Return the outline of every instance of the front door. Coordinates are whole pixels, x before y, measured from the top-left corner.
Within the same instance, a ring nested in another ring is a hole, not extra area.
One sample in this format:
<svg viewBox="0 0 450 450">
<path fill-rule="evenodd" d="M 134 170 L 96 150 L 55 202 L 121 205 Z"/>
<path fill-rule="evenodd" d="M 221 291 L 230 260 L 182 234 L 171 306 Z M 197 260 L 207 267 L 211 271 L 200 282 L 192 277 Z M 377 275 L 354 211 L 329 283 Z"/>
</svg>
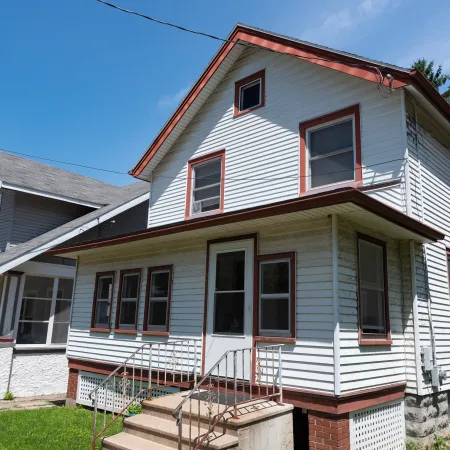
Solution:
<svg viewBox="0 0 450 450">
<path fill-rule="evenodd" d="M 235 350 L 252 347 L 252 314 L 254 243 L 253 239 L 214 244 L 210 245 L 209 264 L 209 278 L 208 282 L 205 367 L 205 372 L 209 371 L 227 350 Z M 237 370 L 240 378 L 250 379 L 250 363 L 247 351 L 243 362 L 242 353 L 237 354 Z M 233 364 L 233 358 L 231 354 L 228 360 L 228 376 L 232 376 Z M 222 363 L 220 372 L 224 372 L 224 367 Z M 220 373 L 221 377 L 226 373 Z"/>
</svg>

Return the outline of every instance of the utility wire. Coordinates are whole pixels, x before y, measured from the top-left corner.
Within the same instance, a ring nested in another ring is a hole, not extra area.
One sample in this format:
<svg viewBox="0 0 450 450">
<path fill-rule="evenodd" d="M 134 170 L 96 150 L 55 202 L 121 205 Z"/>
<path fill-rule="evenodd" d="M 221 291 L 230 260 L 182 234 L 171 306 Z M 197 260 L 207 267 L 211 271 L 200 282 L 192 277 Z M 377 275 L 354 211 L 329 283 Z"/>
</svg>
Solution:
<svg viewBox="0 0 450 450">
<path fill-rule="evenodd" d="M 291 53 L 280 51 L 259 46 L 254 44 L 222 38 L 211 34 L 188 28 L 152 17 L 135 11 L 124 8 L 104 0 L 96 0 L 96 1 L 114 9 L 166 26 L 172 27 L 181 31 L 205 37 L 225 43 L 231 43 L 249 48 L 263 50 L 279 54 L 286 55 L 305 60 L 314 60 L 342 64 L 354 67 L 368 68 L 376 71 L 380 79 L 379 84 L 382 85 L 384 81 L 384 76 L 381 71 L 386 67 L 367 64 L 345 62 L 342 60 L 334 60 L 325 58 L 295 55 Z"/>
</svg>

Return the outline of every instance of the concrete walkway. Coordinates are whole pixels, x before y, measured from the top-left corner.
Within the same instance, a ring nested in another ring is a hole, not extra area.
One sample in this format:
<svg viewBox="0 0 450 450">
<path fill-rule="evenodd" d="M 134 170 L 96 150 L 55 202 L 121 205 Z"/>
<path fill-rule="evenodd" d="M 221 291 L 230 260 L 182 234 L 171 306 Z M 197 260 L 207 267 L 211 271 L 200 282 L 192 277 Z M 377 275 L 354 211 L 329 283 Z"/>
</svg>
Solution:
<svg viewBox="0 0 450 450">
<path fill-rule="evenodd" d="M 10 401 L 0 400 L 0 411 L 11 410 L 26 410 L 44 408 L 48 408 L 57 406 L 61 406 L 64 402 L 66 397 L 65 394 L 52 394 L 54 395 L 49 395 L 29 397 L 20 397 Z"/>
</svg>

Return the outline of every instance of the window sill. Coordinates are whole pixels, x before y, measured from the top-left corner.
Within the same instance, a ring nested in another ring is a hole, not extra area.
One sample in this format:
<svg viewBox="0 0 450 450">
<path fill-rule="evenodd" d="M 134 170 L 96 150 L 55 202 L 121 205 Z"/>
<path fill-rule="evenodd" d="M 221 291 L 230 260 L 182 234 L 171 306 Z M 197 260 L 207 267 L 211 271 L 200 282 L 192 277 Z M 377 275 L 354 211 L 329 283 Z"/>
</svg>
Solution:
<svg viewBox="0 0 450 450">
<path fill-rule="evenodd" d="M 66 345 L 56 344 L 52 345 L 38 344 L 16 344 L 14 350 L 16 352 L 55 352 L 66 352 Z"/>
<path fill-rule="evenodd" d="M 254 111 L 265 106 L 264 104 L 261 104 L 252 108 L 250 108 L 246 110 L 235 112 L 233 116 L 234 118 L 239 117 Z"/>
<path fill-rule="evenodd" d="M 304 191 L 300 193 L 299 197 L 323 193 L 333 191 L 340 188 L 349 187 L 358 188 L 362 186 L 362 182 L 357 180 L 346 181 L 327 185 L 314 188 L 309 188 Z"/>
<path fill-rule="evenodd" d="M 388 346 L 392 345 L 392 340 L 393 339 L 384 337 L 378 338 L 369 338 L 361 337 L 359 341 L 359 345 L 362 346 Z"/>
<path fill-rule="evenodd" d="M 185 220 L 189 220 L 206 217 L 207 217 L 216 215 L 224 213 L 223 208 L 220 209 L 202 213 L 193 214 L 189 215 L 185 215 Z"/>
<path fill-rule="evenodd" d="M 121 334 L 137 335 L 137 330 L 130 330 L 118 329 L 114 329 L 114 333 Z"/>
<path fill-rule="evenodd" d="M 90 328 L 89 331 L 91 332 L 106 333 L 110 333 L 111 330 L 108 328 L 97 328 L 93 327 L 95 328 Z"/>
<path fill-rule="evenodd" d="M 255 342 L 265 342 L 276 343 L 295 344 L 296 342 L 296 338 L 280 337 L 259 336 L 255 336 L 257 337 L 254 337 Z"/>
<path fill-rule="evenodd" d="M 169 336 L 169 332 L 165 331 L 159 331 L 145 330 L 147 331 L 142 331 L 142 335 L 153 336 Z"/>
</svg>

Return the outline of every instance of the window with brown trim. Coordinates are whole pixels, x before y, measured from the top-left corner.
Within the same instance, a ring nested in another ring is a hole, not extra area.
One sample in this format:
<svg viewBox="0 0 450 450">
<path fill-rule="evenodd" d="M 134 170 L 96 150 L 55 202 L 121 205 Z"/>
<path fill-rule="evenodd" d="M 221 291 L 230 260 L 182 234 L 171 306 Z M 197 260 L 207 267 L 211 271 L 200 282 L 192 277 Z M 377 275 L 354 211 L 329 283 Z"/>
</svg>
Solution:
<svg viewBox="0 0 450 450">
<path fill-rule="evenodd" d="M 362 178 L 361 157 L 360 117 L 359 104 L 300 124 L 300 192 L 303 193 L 310 190 L 325 189 L 330 186 L 355 183 L 360 185 Z"/>
<path fill-rule="evenodd" d="M 139 299 L 141 274 L 141 269 L 128 269 L 120 271 L 120 278 L 118 300 L 117 299 L 116 317 L 115 332 L 125 332 L 136 333 L 138 321 Z"/>
<path fill-rule="evenodd" d="M 234 116 L 239 116 L 247 113 L 265 105 L 265 69 L 258 72 L 236 82 L 235 87 Z"/>
<path fill-rule="evenodd" d="M 359 325 L 360 343 L 369 345 L 384 344 L 390 344 L 389 306 L 388 291 L 387 264 L 386 243 L 368 236 L 358 234 L 357 242 L 358 248 L 358 276 L 359 298 Z"/>
<path fill-rule="evenodd" d="M 114 280 L 115 272 L 101 272 L 96 274 L 96 278 L 91 319 L 91 330 L 101 331 L 106 332 L 110 332 L 110 322 L 114 288 Z"/>
<path fill-rule="evenodd" d="M 223 212 L 224 198 L 225 151 L 221 150 L 198 158 L 193 159 L 188 162 L 188 174 L 186 198 L 186 204 L 185 219 L 195 216 Z"/>
<path fill-rule="evenodd" d="M 172 288 L 172 265 L 167 266 L 149 267 L 148 272 L 146 298 L 144 317 L 144 334 L 168 334 L 169 330 L 171 294 Z"/>
<path fill-rule="evenodd" d="M 257 307 L 258 311 L 257 317 L 258 323 L 258 336 L 272 338 L 295 338 L 296 319 L 295 316 L 295 293 L 296 289 L 295 282 L 295 252 L 266 255 L 261 255 L 257 257 L 258 303 Z"/>
</svg>

